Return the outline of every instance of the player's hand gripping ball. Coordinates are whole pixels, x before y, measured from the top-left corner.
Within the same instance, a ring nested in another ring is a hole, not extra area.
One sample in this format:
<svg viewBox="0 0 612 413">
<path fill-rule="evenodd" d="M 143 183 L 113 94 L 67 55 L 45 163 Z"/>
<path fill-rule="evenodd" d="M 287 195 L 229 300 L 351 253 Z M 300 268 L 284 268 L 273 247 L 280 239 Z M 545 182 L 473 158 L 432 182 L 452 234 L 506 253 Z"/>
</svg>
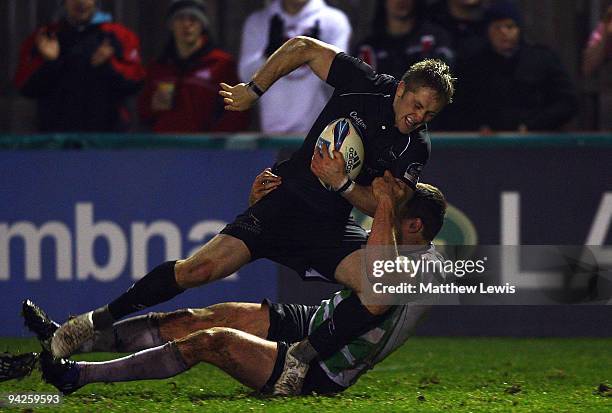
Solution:
<svg viewBox="0 0 612 413">
<path fill-rule="evenodd" d="M 344 160 L 344 169 L 340 181 L 344 180 L 345 175 L 353 181 L 359 175 L 364 161 L 364 148 L 362 139 L 358 130 L 348 118 L 339 118 L 329 123 L 320 134 L 315 147 L 315 157 L 320 155 L 325 147 L 327 149 L 330 159 L 334 159 L 334 151 L 339 152 Z M 311 165 L 311 168 L 323 186 L 330 191 L 337 189 L 329 179 L 323 179 L 322 174 L 316 172 Z"/>
</svg>

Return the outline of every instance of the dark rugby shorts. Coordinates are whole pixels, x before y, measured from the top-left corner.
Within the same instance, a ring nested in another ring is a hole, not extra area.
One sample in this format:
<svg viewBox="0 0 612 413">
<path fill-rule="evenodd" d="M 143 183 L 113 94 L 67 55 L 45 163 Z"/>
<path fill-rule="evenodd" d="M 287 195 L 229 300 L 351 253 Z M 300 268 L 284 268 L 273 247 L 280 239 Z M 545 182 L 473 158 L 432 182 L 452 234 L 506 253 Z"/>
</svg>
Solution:
<svg viewBox="0 0 612 413">
<path fill-rule="evenodd" d="M 237 217 L 220 232 L 223 234 L 230 235 L 243 241 L 250 250 L 252 260 L 267 258 L 295 270 L 303 279 L 333 281 L 336 268 L 343 259 L 366 243 L 367 239 L 367 232 L 355 222 L 353 218 L 339 219 L 314 212 L 312 208 L 303 205 L 303 201 L 281 185 Z"/>
<path fill-rule="evenodd" d="M 318 307 L 294 304 L 288 304 L 274 303 L 267 299 L 262 302 L 269 307 L 270 325 L 267 340 L 277 342 L 277 356 L 272 374 L 260 392 L 264 394 L 271 394 L 274 385 L 282 373 L 286 354 L 290 344 L 300 341 L 308 336 L 309 324 Z M 317 361 L 312 361 L 303 385 L 301 394 L 333 394 L 341 392 L 346 388 L 332 381 L 321 367 Z"/>
</svg>

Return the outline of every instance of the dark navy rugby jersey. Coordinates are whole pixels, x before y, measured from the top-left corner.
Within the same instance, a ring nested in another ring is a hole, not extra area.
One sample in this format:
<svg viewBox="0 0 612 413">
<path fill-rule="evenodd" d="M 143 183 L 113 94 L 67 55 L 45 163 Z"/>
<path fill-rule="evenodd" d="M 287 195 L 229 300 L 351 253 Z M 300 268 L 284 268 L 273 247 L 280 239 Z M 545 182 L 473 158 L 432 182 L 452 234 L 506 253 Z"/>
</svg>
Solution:
<svg viewBox="0 0 612 413">
<path fill-rule="evenodd" d="M 407 135 L 401 133 L 394 125 L 395 119 L 392 103 L 399 81 L 388 75 L 375 73 L 371 67 L 362 61 L 343 53 L 339 53 L 332 63 L 327 80 L 335 91 L 310 130 L 301 148 L 293 154 L 291 158 L 276 167 L 276 172 L 283 177 L 283 185 L 305 201 L 307 205 L 326 215 L 337 216 L 347 216 L 352 208 L 351 204 L 339 194 L 326 190 L 310 170 L 310 164 L 317 139 L 327 124 L 336 119 L 343 117 L 349 118 L 360 133 L 363 141 L 365 155 L 364 164 L 356 181 L 359 185 L 370 185 L 374 178 L 382 176 L 387 169 L 414 189 L 419 179 L 421 170 L 429 158 L 430 150 L 430 142 L 425 126 Z"/>
</svg>

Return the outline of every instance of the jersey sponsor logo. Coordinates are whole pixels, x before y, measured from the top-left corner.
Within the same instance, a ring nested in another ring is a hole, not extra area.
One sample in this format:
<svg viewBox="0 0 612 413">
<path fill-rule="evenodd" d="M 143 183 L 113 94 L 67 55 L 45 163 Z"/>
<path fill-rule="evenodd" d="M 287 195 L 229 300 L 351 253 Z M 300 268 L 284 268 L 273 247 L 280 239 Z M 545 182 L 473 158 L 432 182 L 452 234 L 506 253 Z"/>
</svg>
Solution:
<svg viewBox="0 0 612 413">
<path fill-rule="evenodd" d="M 411 163 L 404 174 L 404 178 L 415 185 L 419 182 L 420 175 L 422 171 L 423 165 L 423 164 L 415 162 L 416 163 Z"/>
<path fill-rule="evenodd" d="M 355 122 L 355 124 L 359 126 L 365 130 L 368 128 L 363 120 L 363 119 L 357 116 L 358 115 L 356 111 L 352 111 L 349 115 Z"/>
</svg>

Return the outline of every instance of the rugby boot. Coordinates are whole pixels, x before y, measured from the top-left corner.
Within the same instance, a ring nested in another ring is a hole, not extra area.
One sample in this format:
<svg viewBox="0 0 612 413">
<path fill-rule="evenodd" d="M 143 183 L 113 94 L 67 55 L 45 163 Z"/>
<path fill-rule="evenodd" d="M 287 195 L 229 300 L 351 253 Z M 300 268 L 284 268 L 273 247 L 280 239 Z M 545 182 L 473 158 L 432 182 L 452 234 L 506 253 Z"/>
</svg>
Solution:
<svg viewBox="0 0 612 413">
<path fill-rule="evenodd" d="M 22 315 L 24 319 L 24 323 L 27 328 L 34 333 L 35 333 L 43 348 L 44 349 L 49 350 L 50 342 L 51 338 L 60 325 L 51 319 L 46 313 L 46 312 L 33 302 L 28 299 L 22 302 Z"/>
<path fill-rule="evenodd" d="M 0 382 L 1 382 L 13 379 L 20 379 L 30 374 L 34 368 L 39 357 L 39 354 L 35 353 L 26 353 L 18 355 L 14 355 L 9 353 L 0 353 Z"/>
<path fill-rule="evenodd" d="M 55 387 L 65 395 L 72 393 L 82 387 L 78 382 L 80 372 L 77 362 L 67 359 L 55 358 L 48 352 L 43 352 L 40 358 L 40 362 L 43 380 Z"/>
<path fill-rule="evenodd" d="M 273 387 L 273 395 L 282 396 L 292 396 L 301 394 L 302 387 L 307 373 L 309 369 L 309 364 L 301 361 L 292 355 L 292 350 L 297 344 L 297 343 L 290 346 L 286 354 L 284 364 L 283 371 Z"/>
</svg>

